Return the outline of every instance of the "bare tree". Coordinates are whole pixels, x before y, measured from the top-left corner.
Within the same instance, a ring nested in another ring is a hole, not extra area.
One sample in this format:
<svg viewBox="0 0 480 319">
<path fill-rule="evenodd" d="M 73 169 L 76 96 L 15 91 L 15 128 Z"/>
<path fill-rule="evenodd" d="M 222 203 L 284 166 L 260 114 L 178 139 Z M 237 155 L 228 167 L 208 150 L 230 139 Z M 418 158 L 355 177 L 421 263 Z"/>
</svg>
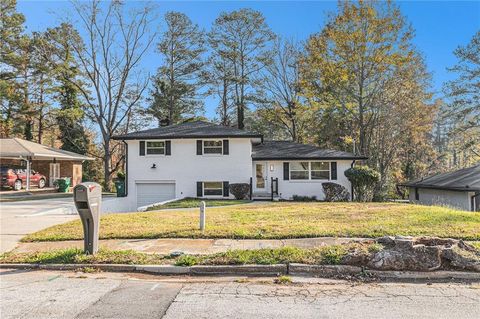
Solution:
<svg viewBox="0 0 480 319">
<path fill-rule="evenodd" d="M 86 86 L 77 86 L 88 106 L 87 113 L 98 126 L 102 139 L 105 187 L 110 190 L 113 173 L 119 169 L 124 156 L 112 154 L 118 147 L 112 144 L 112 136 L 121 130 L 128 130 L 128 126 L 123 125 L 127 118 L 132 114 L 132 110 L 140 101 L 148 85 L 148 75 L 141 75 L 139 68 L 139 62 L 154 40 L 156 34 L 150 31 L 150 27 L 153 20 L 152 8 L 147 6 L 125 12 L 123 3 L 116 1 L 106 3 L 96 0 L 89 2 L 73 1 L 75 15 L 80 21 L 79 25 L 83 29 L 79 32 L 83 37 L 83 42 L 79 41 L 74 47 L 82 73 L 85 77 Z"/>
<path fill-rule="evenodd" d="M 258 80 L 259 111 L 261 116 L 268 118 L 267 120 L 274 121 L 280 124 L 287 133 L 291 140 L 301 142 L 304 140 L 305 131 L 314 114 L 307 115 L 312 111 L 312 107 L 305 107 L 304 98 L 300 95 L 301 91 L 299 71 L 299 61 L 301 52 L 298 45 L 291 41 L 285 40 L 279 38 L 275 42 L 272 58 L 272 62 L 266 66 L 262 75 Z"/>
</svg>

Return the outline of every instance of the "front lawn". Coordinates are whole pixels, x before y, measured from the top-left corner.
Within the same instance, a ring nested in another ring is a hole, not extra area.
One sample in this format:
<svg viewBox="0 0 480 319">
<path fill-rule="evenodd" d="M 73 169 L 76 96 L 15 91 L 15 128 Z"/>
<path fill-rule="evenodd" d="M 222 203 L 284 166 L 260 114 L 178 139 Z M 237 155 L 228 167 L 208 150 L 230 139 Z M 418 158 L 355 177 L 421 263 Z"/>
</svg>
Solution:
<svg viewBox="0 0 480 319">
<path fill-rule="evenodd" d="M 225 206 L 248 203 L 252 201 L 246 200 L 242 200 L 220 199 L 216 200 L 212 199 L 202 199 L 190 198 L 187 198 L 171 202 L 161 205 L 153 206 L 147 209 L 147 211 L 176 208 L 194 208 L 200 206 L 201 201 L 205 201 L 207 207 Z"/>
<path fill-rule="evenodd" d="M 457 238 L 472 240 L 480 240 L 480 214 L 455 210 L 441 207 L 391 203 L 310 203 L 280 202 L 276 203 L 244 205 L 208 209 L 206 213 L 207 218 L 205 233 L 198 231 L 199 215 L 198 210 L 180 211 L 167 211 L 103 215 L 100 224 L 100 238 L 104 239 L 123 238 L 233 238 L 244 239 L 248 238 L 267 239 L 319 237 L 325 236 L 350 237 L 376 237 L 386 235 L 422 235 Z M 52 241 L 82 239 L 83 235 L 80 220 L 48 228 L 25 237 L 22 241 Z"/>
</svg>

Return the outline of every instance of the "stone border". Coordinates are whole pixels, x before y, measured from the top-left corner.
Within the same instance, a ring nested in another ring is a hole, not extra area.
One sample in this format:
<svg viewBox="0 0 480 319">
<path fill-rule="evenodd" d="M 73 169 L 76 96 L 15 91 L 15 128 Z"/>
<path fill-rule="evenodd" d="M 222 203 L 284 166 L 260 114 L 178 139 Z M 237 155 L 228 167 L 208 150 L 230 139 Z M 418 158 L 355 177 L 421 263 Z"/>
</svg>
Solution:
<svg viewBox="0 0 480 319">
<path fill-rule="evenodd" d="M 161 275 L 180 275 L 203 276 L 272 276 L 287 275 L 309 277 L 336 278 L 368 278 L 384 280 L 403 281 L 427 281 L 462 280 L 480 282 L 480 273 L 474 272 L 448 271 L 417 272 L 413 271 L 388 271 L 370 270 L 355 266 L 341 265 L 317 265 L 297 264 L 293 263 L 291 264 L 259 265 L 222 265 L 216 266 L 202 265 L 185 267 L 170 265 L 138 265 L 116 264 L 0 264 L 0 269 L 31 269 L 54 270 L 74 270 L 82 268 L 97 268 L 103 271 L 120 272 L 138 272 Z"/>
</svg>

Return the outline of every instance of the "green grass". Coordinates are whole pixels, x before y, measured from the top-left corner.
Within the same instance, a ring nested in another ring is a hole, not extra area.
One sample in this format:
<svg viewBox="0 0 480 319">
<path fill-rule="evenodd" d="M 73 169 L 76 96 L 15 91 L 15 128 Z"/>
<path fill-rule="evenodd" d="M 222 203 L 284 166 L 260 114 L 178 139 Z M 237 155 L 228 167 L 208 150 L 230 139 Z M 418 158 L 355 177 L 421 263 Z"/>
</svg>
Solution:
<svg viewBox="0 0 480 319">
<path fill-rule="evenodd" d="M 147 209 L 147 211 L 151 211 L 164 209 L 179 208 L 195 208 L 200 206 L 201 201 L 205 201 L 207 207 L 224 206 L 242 204 L 252 202 L 248 200 L 242 200 L 218 199 L 220 200 L 208 199 L 185 198 L 177 201 L 171 202 L 161 205 L 153 206 Z"/>
<path fill-rule="evenodd" d="M 95 255 L 86 255 L 79 249 L 68 249 L 26 253 L 17 253 L 11 252 L 0 255 L 0 263 L 4 264 L 13 263 L 28 263 L 51 264 L 61 263 L 66 264 L 92 264 L 96 263 L 103 264 L 173 264 L 179 266 L 206 265 L 278 264 L 283 263 L 328 264 L 340 264 L 344 256 L 350 251 L 355 250 L 357 254 L 367 254 L 377 250 L 379 245 L 352 243 L 342 245 L 336 245 L 321 247 L 313 249 L 304 249 L 293 247 L 285 247 L 276 249 L 234 250 L 208 255 L 182 255 L 178 257 L 172 257 L 168 255 L 150 254 L 130 250 L 122 251 L 114 251 L 102 249 Z"/>
<path fill-rule="evenodd" d="M 207 238 L 268 239 L 320 237 L 325 236 L 352 237 L 377 237 L 385 235 L 405 235 L 418 236 L 422 235 L 458 238 L 475 241 L 480 240 L 480 214 L 455 210 L 443 207 L 427 206 L 393 203 L 307 203 L 280 202 L 258 205 L 245 205 L 217 208 L 209 208 L 206 213 L 206 228 L 204 233 L 198 230 L 199 212 L 195 210 L 185 211 L 167 211 L 136 213 L 113 214 L 102 216 L 100 223 L 100 239 L 157 238 Z M 26 236 L 23 241 L 53 241 L 83 239 L 83 235 L 80 220 L 78 220 L 48 228 Z"/>
</svg>

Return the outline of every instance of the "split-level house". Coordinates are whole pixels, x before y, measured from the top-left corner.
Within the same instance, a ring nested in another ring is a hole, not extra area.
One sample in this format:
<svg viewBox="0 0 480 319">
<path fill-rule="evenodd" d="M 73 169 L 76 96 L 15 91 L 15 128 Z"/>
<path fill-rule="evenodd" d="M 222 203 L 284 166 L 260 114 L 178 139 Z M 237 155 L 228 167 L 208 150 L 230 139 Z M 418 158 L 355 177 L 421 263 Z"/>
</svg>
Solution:
<svg viewBox="0 0 480 319">
<path fill-rule="evenodd" d="M 231 127 L 223 126 L 201 121 L 196 121 L 152 129 L 116 136 L 115 139 L 125 141 L 127 159 L 125 168 L 127 197 L 133 206 L 140 207 L 167 200 L 186 197 L 209 198 L 233 198 L 229 191 L 229 183 L 249 183 L 252 199 L 269 198 L 291 199 L 294 195 L 315 197 L 320 200 L 324 198 L 322 183 L 328 181 L 337 183 L 351 190 L 351 185 L 343 173 L 358 160 L 366 159 L 347 152 L 321 149 L 314 146 L 285 141 L 265 141 L 262 135 Z"/>
</svg>

